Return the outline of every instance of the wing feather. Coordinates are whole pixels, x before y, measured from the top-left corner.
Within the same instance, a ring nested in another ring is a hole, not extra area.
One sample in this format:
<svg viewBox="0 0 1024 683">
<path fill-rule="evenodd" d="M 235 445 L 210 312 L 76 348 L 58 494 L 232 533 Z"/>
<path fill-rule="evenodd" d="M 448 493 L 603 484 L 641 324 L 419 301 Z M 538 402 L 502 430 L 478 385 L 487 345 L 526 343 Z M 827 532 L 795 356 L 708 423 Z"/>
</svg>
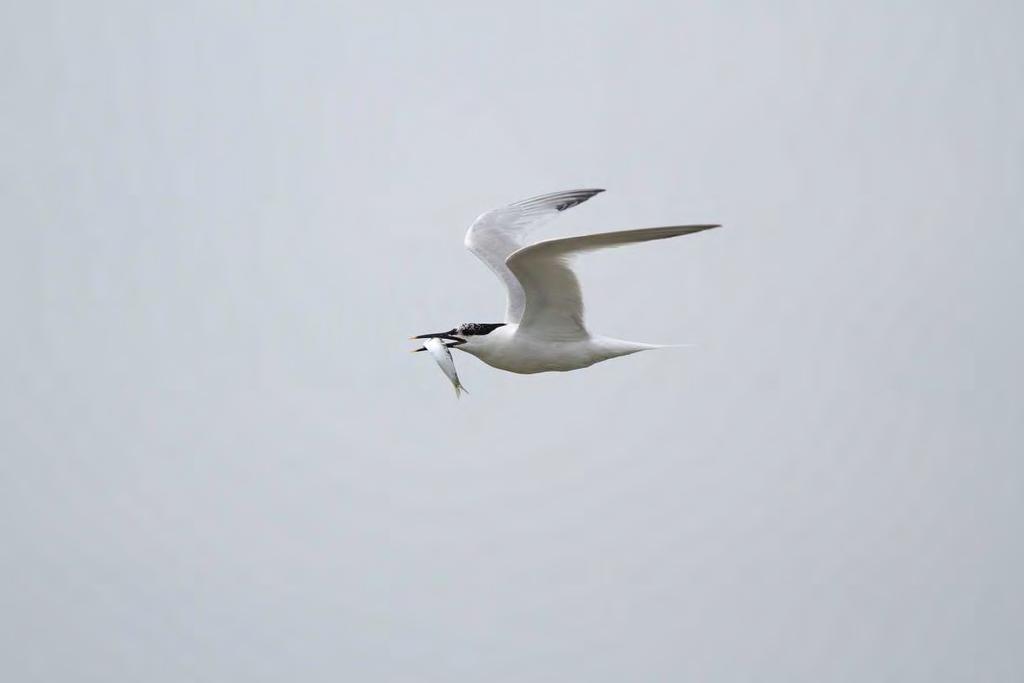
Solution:
<svg viewBox="0 0 1024 683">
<path fill-rule="evenodd" d="M 560 212 L 578 205 L 605 190 L 598 189 L 580 189 L 547 194 L 525 199 L 507 206 L 489 211 L 477 218 L 467 231 L 465 239 L 465 246 L 492 270 L 504 284 L 507 291 L 506 322 L 518 323 L 525 307 L 525 299 L 522 286 L 506 264 L 506 258 L 526 245 L 526 236 Z"/>
<path fill-rule="evenodd" d="M 542 241 L 522 248 L 509 255 L 505 264 L 521 285 L 525 296 L 525 307 L 519 323 L 519 332 L 544 339 L 567 341 L 589 337 L 584 322 L 584 305 L 579 281 L 571 266 L 572 258 L 579 254 L 601 249 L 695 233 L 720 226 L 707 224 L 703 225 L 673 226 L 626 230 Z"/>
</svg>

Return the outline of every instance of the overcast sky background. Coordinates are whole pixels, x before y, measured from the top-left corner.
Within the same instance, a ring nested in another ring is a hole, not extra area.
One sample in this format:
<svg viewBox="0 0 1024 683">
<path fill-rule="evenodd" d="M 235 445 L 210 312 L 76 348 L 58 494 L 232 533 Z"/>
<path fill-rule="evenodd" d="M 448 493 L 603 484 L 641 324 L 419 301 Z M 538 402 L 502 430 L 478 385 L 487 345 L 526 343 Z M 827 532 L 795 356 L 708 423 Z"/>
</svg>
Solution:
<svg viewBox="0 0 1024 683">
<path fill-rule="evenodd" d="M 507 3 L 495 10 L 478 3 L 5 3 L 0 10 L 0 308 L 5 326 L 0 339 L 0 678 L 6 681 L 901 681 L 1019 681 L 1024 679 L 1024 427 L 1021 422 L 1024 97 L 1020 2 L 881 2 Z M 723 222 L 723 230 L 588 257 L 581 266 L 591 329 L 617 337 L 700 346 L 617 359 L 577 373 L 521 376 L 498 372 L 461 353 L 455 358 L 470 395 L 459 402 L 430 357 L 409 354 L 409 335 L 502 317 L 501 285 L 461 246 L 465 228 L 481 211 L 535 194 L 594 185 L 609 191 L 562 216 L 537 237 L 678 223 Z"/>
</svg>

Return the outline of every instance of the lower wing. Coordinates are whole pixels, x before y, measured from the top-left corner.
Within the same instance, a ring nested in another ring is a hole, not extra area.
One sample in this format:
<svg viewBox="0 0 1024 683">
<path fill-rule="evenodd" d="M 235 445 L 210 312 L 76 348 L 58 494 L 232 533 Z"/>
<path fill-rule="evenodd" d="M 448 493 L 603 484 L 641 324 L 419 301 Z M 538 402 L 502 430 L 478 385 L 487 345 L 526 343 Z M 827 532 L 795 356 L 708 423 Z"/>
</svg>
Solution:
<svg viewBox="0 0 1024 683">
<path fill-rule="evenodd" d="M 586 338 L 588 334 L 584 322 L 584 306 L 579 281 L 571 266 L 571 259 L 577 254 L 630 244 L 690 234 L 718 227 L 712 224 L 626 230 L 542 241 L 520 249 L 509 256 L 505 263 L 521 284 L 525 294 L 525 307 L 520 323 L 519 331 L 546 339 L 568 341 Z"/>
</svg>

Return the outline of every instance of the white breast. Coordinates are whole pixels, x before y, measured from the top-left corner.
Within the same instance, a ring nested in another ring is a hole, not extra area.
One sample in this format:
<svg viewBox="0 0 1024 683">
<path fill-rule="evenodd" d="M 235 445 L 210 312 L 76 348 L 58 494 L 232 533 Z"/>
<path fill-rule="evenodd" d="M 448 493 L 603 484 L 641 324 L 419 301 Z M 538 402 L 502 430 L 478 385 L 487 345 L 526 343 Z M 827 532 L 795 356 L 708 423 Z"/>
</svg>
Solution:
<svg viewBox="0 0 1024 683">
<path fill-rule="evenodd" d="M 554 371 L 567 371 L 585 368 L 597 362 L 651 348 L 650 346 L 602 337 L 563 342 L 538 339 L 518 333 L 518 326 L 510 324 L 465 345 L 454 347 L 476 356 L 491 367 L 515 373 L 526 374 Z"/>
</svg>

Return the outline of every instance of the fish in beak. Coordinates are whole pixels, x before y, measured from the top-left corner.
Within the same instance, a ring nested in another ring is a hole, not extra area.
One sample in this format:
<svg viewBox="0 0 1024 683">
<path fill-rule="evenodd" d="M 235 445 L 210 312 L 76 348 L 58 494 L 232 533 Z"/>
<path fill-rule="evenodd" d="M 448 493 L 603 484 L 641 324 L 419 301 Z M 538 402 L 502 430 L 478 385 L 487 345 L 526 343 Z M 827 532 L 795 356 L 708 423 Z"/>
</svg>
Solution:
<svg viewBox="0 0 1024 683">
<path fill-rule="evenodd" d="M 457 399 L 465 389 L 462 385 L 457 374 L 453 359 L 449 347 L 455 344 L 447 344 L 442 336 L 432 336 L 427 338 L 424 344 L 424 349 L 430 352 L 434 359 L 453 385 Z"/>
<path fill-rule="evenodd" d="M 411 340 L 428 339 L 439 339 L 453 342 L 444 344 L 449 348 L 457 345 L 466 343 L 465 339 L 453 335 L 457 330 L 453 329 L 446 332 L 432 333 L 418 335 L 410 338 Z M 428 350 L 426 346 L 422 346 L 412 351 L 414 352 L 424 351 Z"/>
</svg>

